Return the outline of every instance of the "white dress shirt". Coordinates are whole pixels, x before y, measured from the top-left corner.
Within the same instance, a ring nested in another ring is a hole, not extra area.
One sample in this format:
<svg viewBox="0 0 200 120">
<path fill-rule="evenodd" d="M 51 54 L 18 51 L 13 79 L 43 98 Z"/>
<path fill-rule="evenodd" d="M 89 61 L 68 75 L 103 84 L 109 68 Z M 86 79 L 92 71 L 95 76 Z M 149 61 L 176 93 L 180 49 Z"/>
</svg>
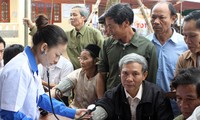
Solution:
<svg viewBox="0 0 200 120">
<path fill-rule="evenodd" d="M 134 98 L 132 97 L 131 96 L 128 92 L 124 89 L 126 96 L 126 97 L 128 100 L 130 105 L 131 113 L 131 120 L 136 120 L 136 110 L 137 106 L 139 103 L 141 99 L 142 95 L 143 88 L 142 85 L 140 85 L 139 90 Z"/>
</svg>

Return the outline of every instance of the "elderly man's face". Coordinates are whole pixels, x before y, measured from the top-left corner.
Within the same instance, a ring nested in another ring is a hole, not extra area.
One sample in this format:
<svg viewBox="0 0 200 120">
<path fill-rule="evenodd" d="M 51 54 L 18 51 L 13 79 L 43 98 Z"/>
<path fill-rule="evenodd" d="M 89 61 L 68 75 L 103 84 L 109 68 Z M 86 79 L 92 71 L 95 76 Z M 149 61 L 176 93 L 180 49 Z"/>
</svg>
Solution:
<svg viewBox="0 0 200 120">
<path fill-rule="evenodd" d="M 189 117 L 192 113 L 196 107 L 200 105 L 200 99 L 197 94 L 196 90 L 196 86 L 191 84 L 189 85 L 179 85 L 176 90 L 176 93 L 177 103 L 185 119 Z"/>
<path fill-rule="evenodd" d="M 138 63 L 134 62 L 129 62 L 131 63 L 125 64 L 122 66 L 122 69 L 120 73 L 121 78 L 121 82 L 124 87 L 129 94 L 132 95 L 136 95 L 137 91 L 138 93 L 139 88 L 142 83 L 142 81 L 144 81 L 147 75 L 147 72 L 143 73 L 142 70 L 142 65 Z"/>
<path fill-rule="evenodd" d="M 84 25 L 84 20 L 85 22 L 86 18 L 87 17 L 81 16 L 79 8 L 74 8 L 71 10 L 70 17 L 70 21 L 72 26 L 77 27 Z"/>
<path fill-rule="evenodd" d="M 192 53 L 195 53 L 200 52 L 200 29 L 196 28 L 196 21 L 192 20 L 186 22 L 184 22 L 183 29 L 184 39 L 188 47 Z"/>
</svg>

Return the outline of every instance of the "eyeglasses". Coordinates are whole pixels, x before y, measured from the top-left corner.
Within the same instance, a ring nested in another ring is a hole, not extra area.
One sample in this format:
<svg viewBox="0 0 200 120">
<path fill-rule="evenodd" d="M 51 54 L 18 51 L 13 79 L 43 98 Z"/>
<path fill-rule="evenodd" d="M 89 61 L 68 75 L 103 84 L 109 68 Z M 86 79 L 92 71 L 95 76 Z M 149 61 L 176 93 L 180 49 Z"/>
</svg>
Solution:
<svg viewBox="0 0 200 120">
<path fill-rule="evenodd" d="M 79 62 L 80 61 L 84 61 L 88 59 L 89 58 L 83 57 L 78 57 Z"/>
</svg>

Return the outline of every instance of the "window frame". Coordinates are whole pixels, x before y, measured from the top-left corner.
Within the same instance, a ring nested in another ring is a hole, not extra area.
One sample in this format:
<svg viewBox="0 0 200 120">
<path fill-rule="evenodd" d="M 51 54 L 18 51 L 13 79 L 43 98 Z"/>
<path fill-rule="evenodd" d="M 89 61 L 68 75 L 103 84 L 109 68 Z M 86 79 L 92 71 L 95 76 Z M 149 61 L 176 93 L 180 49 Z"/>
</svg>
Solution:
<svg viewBox="0 0 200 120">
<path fill-rule="evenodd" d="M 49 20 L 49 22 L 51 21 L 53 23 L 60 23 L 61 21 L 61 3 L 54 3 L 53 6 L 53 11 L 50 9 L 48 8 L 52 8 L 52 4 L 48 2 L 34 1 L 32 1 L 31 6 L 32 9 L 31 14 L 31 20 L 34 22 L 38 14 L 43 14 L 47 15 L 47 16 Z M 38 10 L 41 9 L 40 5 L 41 7 L 43 4 L 43 13 Z M 58 20 L 55 20 L 55 19 L 55 15 L 58 14 L 58 17 L 57 16 Z M 57 10 L 59 11 L 55 11 L 55 5 L 59 7 L 57 8 L 56 9 L 56 10 L 59 9 Z M 51 20 L 51 11 L 53 12 L 52 15 L 53 20 Z"/>
<path fill-rule="evenodd" d="M 0 21 L 1 23 L 10 22 L 10 0 L 0 0 Z M 2 8 L 3 10 L 2 5 L 4 2 L 7 3 L 7 11 L 5 11 L 6 13 L 5 12 L 6 18 L 4 19 L 2 19 L 2 11 L 3 13 Z"/>
</svg>

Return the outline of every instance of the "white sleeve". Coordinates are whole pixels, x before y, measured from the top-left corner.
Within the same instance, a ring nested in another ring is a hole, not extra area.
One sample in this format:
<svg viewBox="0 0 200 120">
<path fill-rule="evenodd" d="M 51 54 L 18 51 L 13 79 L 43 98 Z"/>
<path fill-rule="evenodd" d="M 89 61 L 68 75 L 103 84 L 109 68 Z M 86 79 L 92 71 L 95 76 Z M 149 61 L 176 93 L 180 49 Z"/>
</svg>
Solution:
<svg viewBox="0 0 200 120">
<path fill-rule="evenodd" d="M 10 111 L 15 111 L 15 112 L 19 110 L 23 105 L 26 97 L 29 84 L 30 81 L 29 76 L 26 71 L 20 68 L 15 68 L 17 69 L 14 69 L 6 71 L 6 70 L 2 72 L 2 73 L 0 76 L 1 80 L 0 81 L 0 105 L 1 109 L 7 110 Z"/>
<path fill-rule="evenodd" d="M 61 78 L 60 76 L 61 80 L 61 81 L 67 78 L 67 75 L 74 71 L 74 70 L 73 66 L 71 62 L 65 58 L 66 60 L 64 62 L 61 73 Z"/>
</svg>

